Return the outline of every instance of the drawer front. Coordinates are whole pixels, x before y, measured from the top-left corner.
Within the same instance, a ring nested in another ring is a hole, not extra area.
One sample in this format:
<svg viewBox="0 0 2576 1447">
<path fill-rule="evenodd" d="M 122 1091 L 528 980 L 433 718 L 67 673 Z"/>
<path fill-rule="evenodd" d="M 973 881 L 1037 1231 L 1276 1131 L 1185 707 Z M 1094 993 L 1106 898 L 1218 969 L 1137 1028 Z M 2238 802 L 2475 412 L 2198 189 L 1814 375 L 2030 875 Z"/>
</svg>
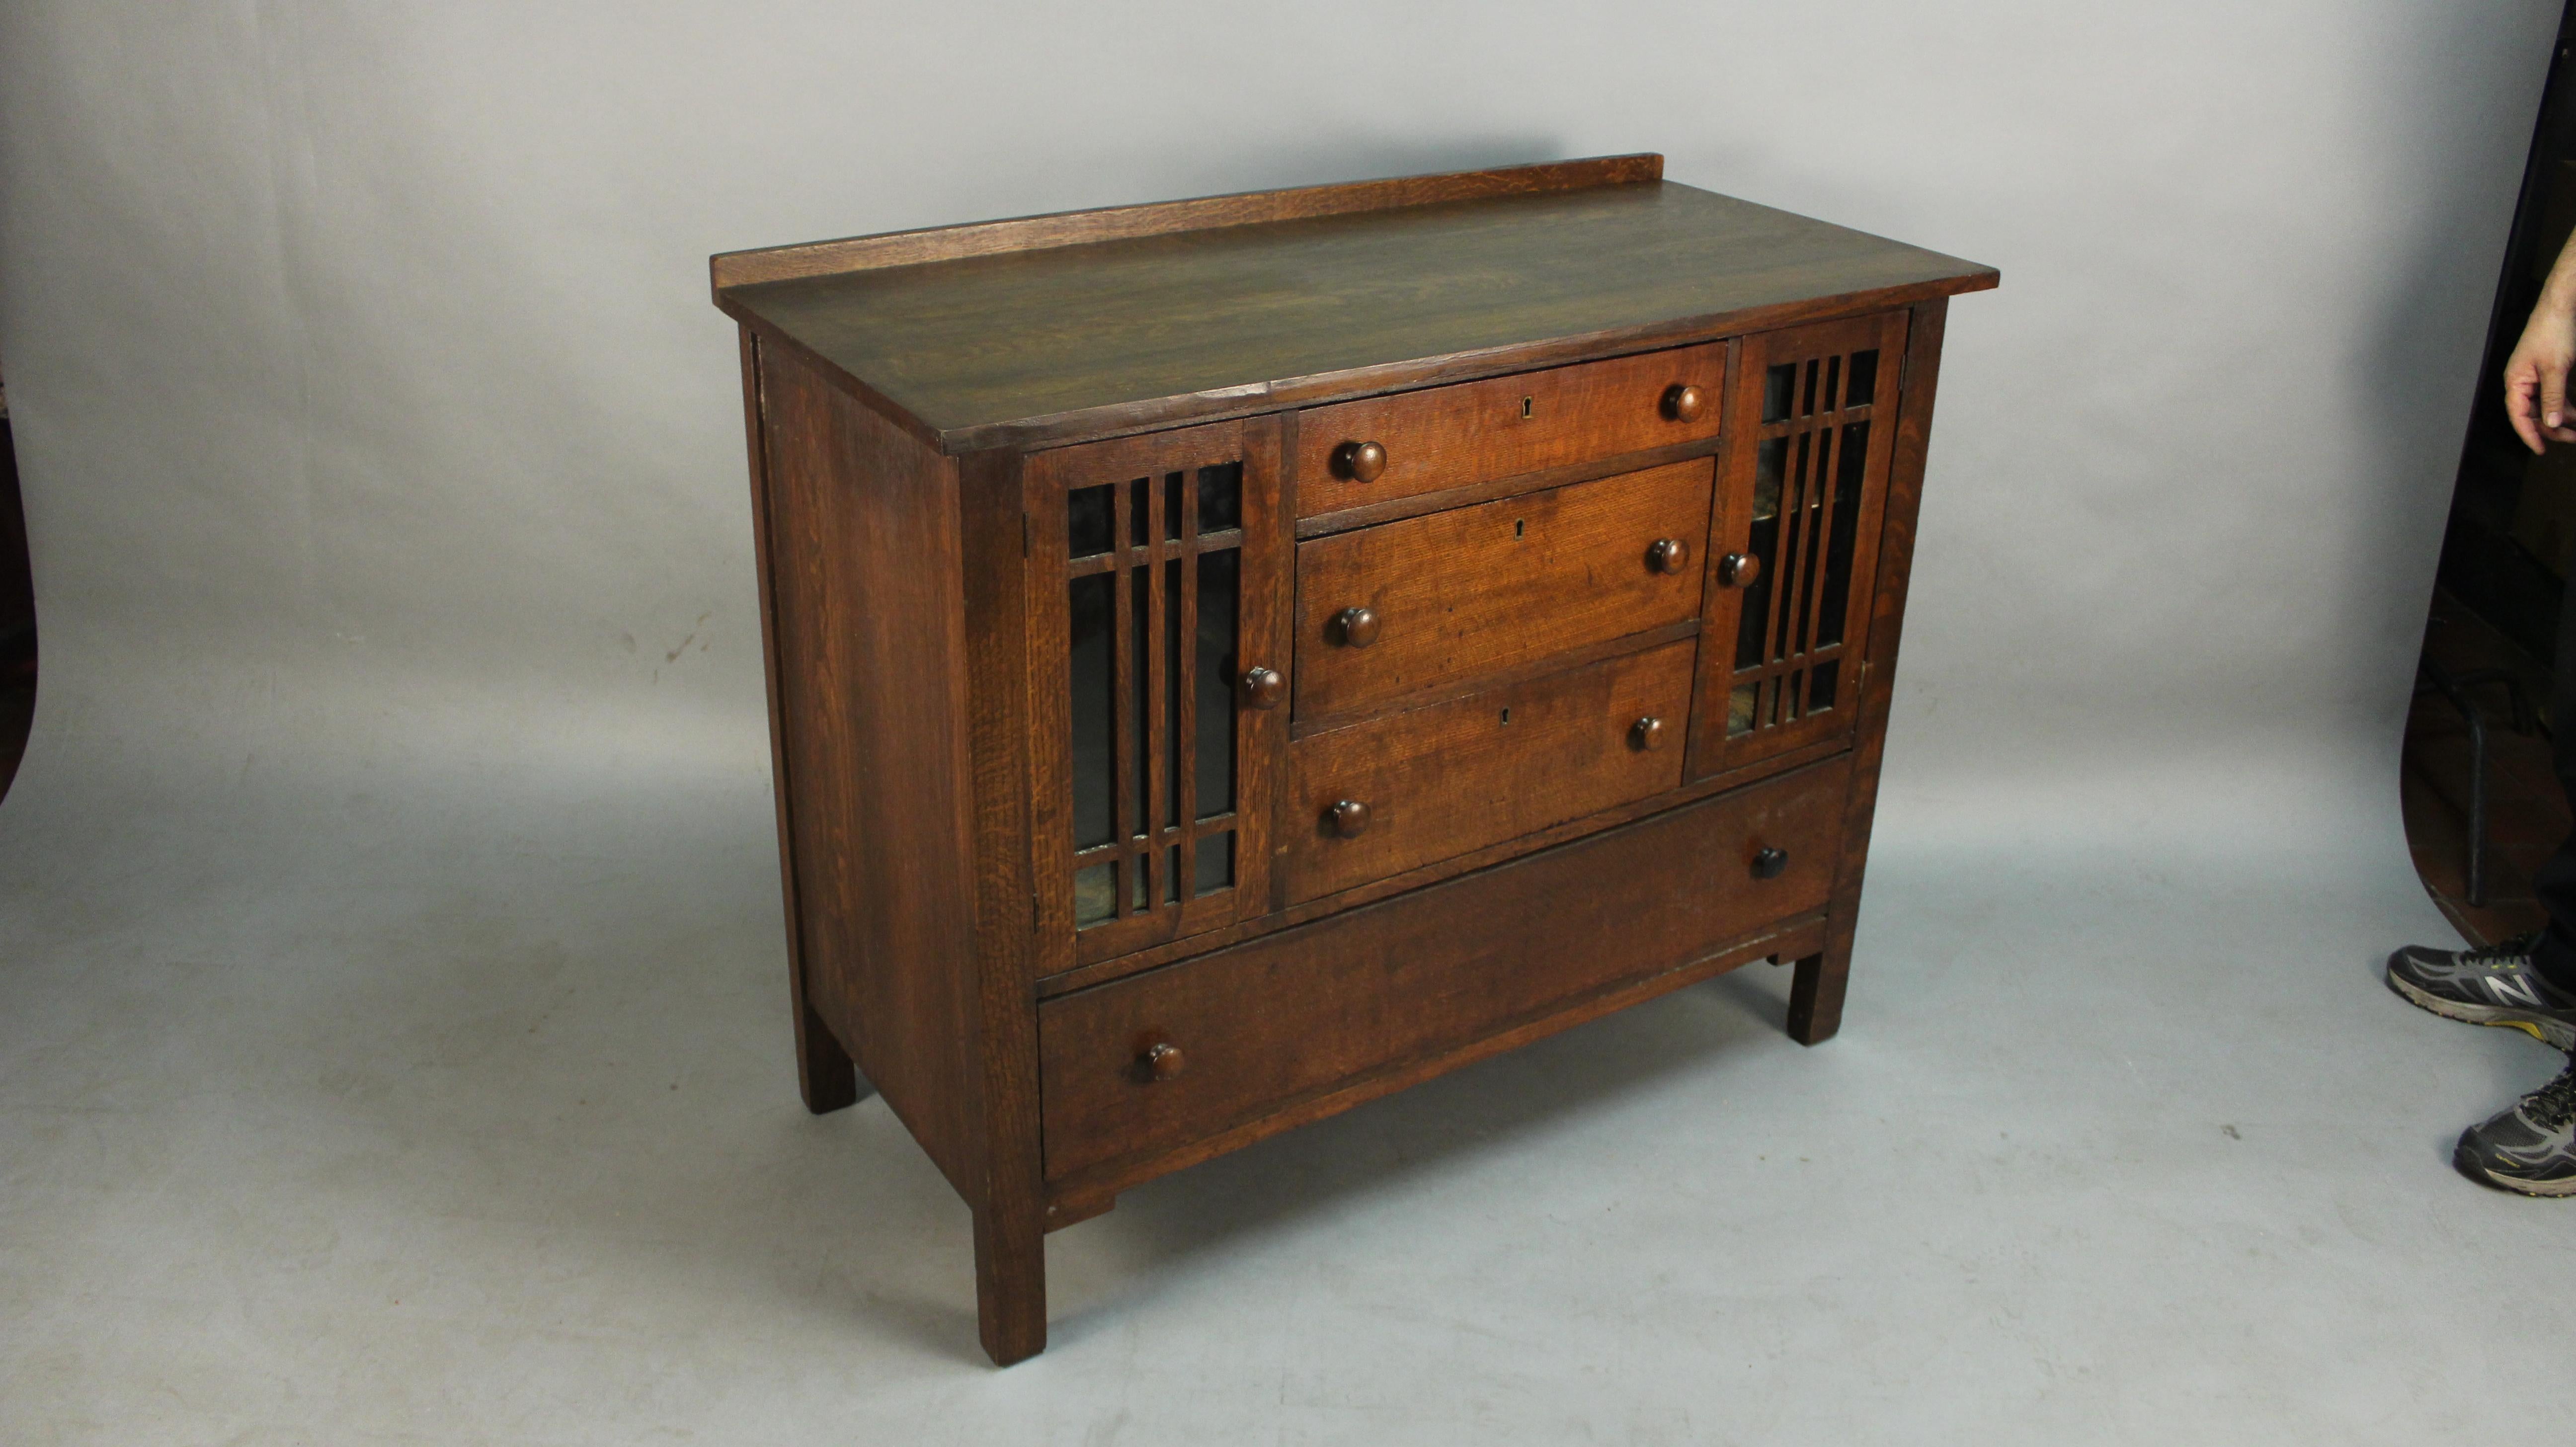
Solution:
<svg viewBox="0 0 2576 1447">
<path fill-rule="evenodd" d="M 1519 836 L 1678 786 L 1696 650 L 1693 639 L 1311 736 L 1290 746 L 1290 822 L 1284 859 L 1290 903 L 1297 903 Z"/>
<path fill-rule="evenodd" d="M 1039 1008 L 1045 1172 L 1055 1181 L 1122 1158 L 1169 1150 L 1272 1113 L 1345 1082 L 1507 1030 L 1588 994 L 1696 961 L 1767 926 L 1825 906 L 1833 884 L 1849 763 L 1838 759 L 1413 893 L 1047 1002 Z M 1786 851 L 1785 867 L 1771 879 L 1756 878 L 1754 857 L 1766 847 Z M 1147 1063 L 1161 1045 L 1164 1079 Z"/>
<path fill-rule="evenodd" d="M 1715 438 L 1721 426 L 1724 344 L 1708 344 L 1355 401 L 1300 412 L 1294 461 L 1299 518 L 1652 448 Z M 1357 451 L 1372 442 L 1383 452 L 1382 468 L 1367 479 Z M 1694 389 L 1693 406 L 1678 406 L 1682 388 Z"/>
<path fill-rule="evenodd" d="M 1694 619 L 1699 616 L 1715 464 L 1701 459 L 1365 528 L 1301 544 L 1297 550 L 1295 712 L 1309 722 L 1373 710 L 1406 697 L 1539 661 L 1564 651 Z M 1365 609 L 1365 628 L 1350 624 Z"/>
</svg>

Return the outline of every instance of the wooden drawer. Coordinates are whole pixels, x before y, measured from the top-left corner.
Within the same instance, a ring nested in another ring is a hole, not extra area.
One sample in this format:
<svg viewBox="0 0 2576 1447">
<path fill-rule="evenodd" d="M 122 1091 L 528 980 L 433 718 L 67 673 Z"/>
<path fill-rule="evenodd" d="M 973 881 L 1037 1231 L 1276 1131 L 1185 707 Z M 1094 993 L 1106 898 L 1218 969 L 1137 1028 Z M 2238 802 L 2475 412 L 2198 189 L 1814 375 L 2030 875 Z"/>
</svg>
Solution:
<svg viewBox="0 0 2576 1447">
<path fill-rule="evenodd" d="M 1657 447 L 1713 438 L 1720 432 L 1724 345 L 1708 344 L 1355 401 L 1303 411 L 1298 416 L 1295 470 L 1299 518 Z M 1369 442 L 1384 450 L 1383 470 L 1367 482 L 1355 475 L 1352 453 Z M 1684 386 L 1696 389 L 1698 406 L 1688 417 L 1676 416 L 1675 395 Z"/>
<path fill-rule="evenodd" d="M 1289 902 L 1298 903 L 1674 788 L 1679 784 L 1696 649 L 1692 639 L 1306 737 L 1290 750 L 1290 822 L 1284 859 Z M 1351 803 L 1365 810 L 1356 833 L 1343 815 Z"/>
<path fill-rule="evenodd" d="M 1825 906 L 1833 884 L 1850 766 L 1840 758 L 1413 893 L 1041 1004 L 1041 1099 L 1046 1177 L 1055 1181 L 1116 1160 L 1168 1151 L 1299 1104 L 1302 1099 L 1547 1016 L 1581 997 L 1695 962 L 1766 927 Z M 1156 1079 L 1145 1060 L 1158 1044 L 1178 1053 L 1168 1078 Z M 1786 852 L 1776 877 L 1757 878 L 1755 858 L 1766 847 Z"/>
<path fill-rule="evenodd" d="M 1307 723 L 1348 716 L 1594 644 L 1695 619 L 1699 613 L 1715 464 L 1705 458 L 1366 528 L 1298 545 L 1294 712 Z M 1375 624 L 1372 638 L 1349 630 L 1344 621 L 1352 609 L 1366 609 Z M 1659 567 L 1657 543 L 1680 542 L 1682 553 Z"/>
</svg>

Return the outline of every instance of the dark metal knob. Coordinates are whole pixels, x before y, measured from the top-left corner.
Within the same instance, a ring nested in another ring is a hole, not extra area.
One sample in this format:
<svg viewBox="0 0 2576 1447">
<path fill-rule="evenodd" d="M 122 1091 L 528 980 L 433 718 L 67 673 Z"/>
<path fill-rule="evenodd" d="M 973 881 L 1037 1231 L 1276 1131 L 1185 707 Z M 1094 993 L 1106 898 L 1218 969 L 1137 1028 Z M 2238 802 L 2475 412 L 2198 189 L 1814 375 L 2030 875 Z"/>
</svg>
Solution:
<svg viewBox="0 0 2576 1447">
<path fill-rule="evenodd" d="M 1335 471 L 1345 477 L 1364 484 L 1374 482 L 1382 475 L 1387 463 L 1387 452 L 1381 444 L 1373 441 L 1345 442 L 1337 448 L 1333 459 Z"/>
<path fill-rule="evenodd" d="M 1751 872 L 1756 879 L 1765 880 L 1775 879 L 1785 872 L 1788 864 L 1788 853 L 1781 848 L 1765 846 L 1755 854 L 1751 862 Z"/>
<path fill-rule="evenodd" d="M 1364 606 L 1342 608 L 1333 621 L 1334 631 L 1339 641 L 1352 648 L 1365 648 L 1374 642 L 1378 636 L 1380 620 L 1372 608 Z"/>
<path fill-rule="evenodd" d="M 1663 408 L 1666 415 L 1673 420 L 1688 422 L 1700 417 L 1704 404 L 1704 395 L 1698 387 L 1688 384 L 1676 384 L 1664 393 Z"/>
<path fill-rule="evenodd" d="M 1141 1073 L 1150 1082 L 1168 1081 L 1181 1075 L 1186 1067 L 1186 1058 L 1181 1048 L 1167 1041 L 1156 1041 L 1141 1051 L 1137 1062 Z"/>
<path fill-rule="evenodd" d="M 1749 586 L 1760 578 L 1761 562 L 1758 557 L 1731 552 L 1720 559 L 1718 573 L 1721 583 L 1733 586 Z"/>
<path fill-rule="evenodd" d="M 1637 750 L 1650 752 L 1661 749 L 1666 731 L 1662 719 L 1652 716 L 1644 716 L 1635 721 L 1629 732 L 1631 746 Z"/>
<path fill-rule="evenodd" d="M 1366 832 L 1371 822 L 1371 810 L 1365 802 L 1347 799 L 1336 802 L 1331 808 L 1329 817 L 1332 828 L 1338 837 L 1347 838 L 1358 837 Z"/>
<path fill-rule="evenodd" d="M 1688 559 L 1689 550 L 1686 543 L 1679 539 L 1666 538 L 1656 541 L 1647 551 L 1647 562 L 1654 571 L 1667 574 L 1676 574 L 1682 571 Z"/>
<path fill-rule="evenodd" d="M 1277 671 L 1264 667 L 1256 667 L 1247 671 L 1239 681 L 1238 688 L 1243 700 L 1253 708 L 1266 709 L 1274 708 L 1284 700 L 1286 691 L 1285 681 Z"/>
</svg>

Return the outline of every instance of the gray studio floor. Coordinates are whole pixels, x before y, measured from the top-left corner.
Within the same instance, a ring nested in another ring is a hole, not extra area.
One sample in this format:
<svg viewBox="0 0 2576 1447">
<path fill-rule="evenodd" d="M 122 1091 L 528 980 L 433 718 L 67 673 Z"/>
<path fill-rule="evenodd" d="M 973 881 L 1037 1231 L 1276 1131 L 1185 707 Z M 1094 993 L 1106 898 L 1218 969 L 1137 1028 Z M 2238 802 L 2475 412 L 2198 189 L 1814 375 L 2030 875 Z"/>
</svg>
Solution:
<svg viewBox="0 0 2576 1447">
<path fill-rule="evenodd" d="M 1844 1034 L 1812 1051 L 1781 1036 L 1787 972 L 1756 967 L 1135 1192 L 1112 1214 L 1052 1237 L 1053 1341 L 1045 1357 L 996 1373 L 976 1349 L 966 1214 L 879 1103 L 813 1120 L 793 1094 L 763 781 L 479 794 L 457 779 L 399 805 L 373 793 L 244 792 L 181 829 L 132 799 L 88 808 L 41 773 L 43 741 L 0 829 L 0 1439 L 12 1443 L 2037 1443 L 2564 1441 L 2525 1395 L 2563 1381 L 2576 1321 L 2576 1208 L 2476 1190 L 2446 1166 L 2455 1130 L 2550 1074 L 2556 1058 L 2522 1035 L 2452 1026 L 2398 1005 L 2374 976 L 2387 945 L 2441 928 L 2406 869 L 2393 803 L 2270 814 L 2278 834 L 2118 826 L 2083 798 L 1974 831 L 1947 827 L 1958 800 L 1891 795 Z M 2101 836 L 2082 846 L 2027 824 L 2054 817 Z"/>
</svg>

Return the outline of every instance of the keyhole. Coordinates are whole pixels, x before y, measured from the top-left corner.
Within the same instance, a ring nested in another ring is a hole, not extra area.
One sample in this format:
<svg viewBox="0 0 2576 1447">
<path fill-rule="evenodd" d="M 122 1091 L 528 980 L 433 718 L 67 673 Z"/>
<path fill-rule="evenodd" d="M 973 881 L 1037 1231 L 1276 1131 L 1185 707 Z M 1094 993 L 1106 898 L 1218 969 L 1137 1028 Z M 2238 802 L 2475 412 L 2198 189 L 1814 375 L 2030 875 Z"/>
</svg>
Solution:
<svg viewBox="0 0 2576 1447">
<path fill-rule="evenodd" d="M 1525 528 L 1525 520 L 1516 519 L 1515 524 L 1515 539 L 1520 539 L 1524 536 Z"/>
<path fill-rule="evenodd" d="M 1507 707 L 1501 710 L 1500 716 L 1502 724 L 1506 725 L 1510 722 L 1511 716 L 1511 710 Z"/>
<path fill-rule="evenodd" d="M 1530 419 L 1533 415 L 1533 408 L 1534 398 L 1526 395 L 1522 400 L 1521 415 L 1524 420 Z"/>
</svg>

